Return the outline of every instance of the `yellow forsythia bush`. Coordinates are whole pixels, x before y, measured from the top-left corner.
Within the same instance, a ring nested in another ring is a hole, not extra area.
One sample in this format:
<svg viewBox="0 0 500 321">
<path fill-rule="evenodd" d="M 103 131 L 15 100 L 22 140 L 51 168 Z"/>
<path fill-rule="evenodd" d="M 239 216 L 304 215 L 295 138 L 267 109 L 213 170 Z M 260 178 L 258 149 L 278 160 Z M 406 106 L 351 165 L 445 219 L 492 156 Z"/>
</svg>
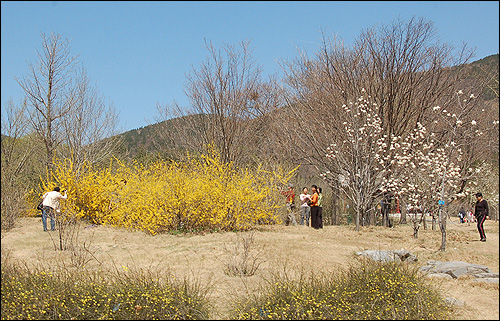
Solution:
<svg viewBox="0 0 500 321">
<path fill-rule="evenodd" d="M 93 223 L 139 229 L 154 234 L 175 230 L 187 231 L 246 230 L 258 224 L 282 223 L 277 211 L 284 203 L 279 191 L 279 186 L 288 182 L 293 176 L 297 168 L 287 172 L 280 169 L 276 171 L 264 171 L 261 166 L 253 170 L 235 168 L 232 163 L 223 163 L 218 153 L 213 151 L 199 158 L 187 157 L 187 161 L 181 162 L 159 161 L 146 166 L 138 164 L 127 166 L 117 160 L 107 168 L 98 170 L 87 164 L 77 173 L 70 161 L 57 161 L 54 178 L 43 182 L 41 189 L 47 191 L 57 185 L 67 189 L 69 196 L 67 200 L 61 202 L 63 213 L 75 215 L 89 220 Z"/>
</svg>

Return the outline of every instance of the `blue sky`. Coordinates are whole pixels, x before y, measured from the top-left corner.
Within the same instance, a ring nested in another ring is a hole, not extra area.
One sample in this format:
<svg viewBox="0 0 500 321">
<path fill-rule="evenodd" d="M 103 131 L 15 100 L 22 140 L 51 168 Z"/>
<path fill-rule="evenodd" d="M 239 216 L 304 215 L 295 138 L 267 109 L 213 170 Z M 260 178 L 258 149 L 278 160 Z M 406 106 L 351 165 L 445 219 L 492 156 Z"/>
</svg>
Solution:
<svg viewBox="0 0 500 321">
<path fill-rule="evenodd" d="M 92 81 L 106 100 L 114 105 L 119 114 L 119 132 L 141 127 L 155 122 L 157 103 L 170 104 L 175 101 L 182 106 L 189 106 L 185 91 L 185 76 L 193 67 L 197 68 L 207 57 L 203 39 L 211 40 L 218 47 L 224 43 L 235 44 L 249 39 L 257 63 L 263 66 L 264 76 L 280 71 L 277 60 L 295 58 L 298 47 L 312 54 L 318 49 L 322 29 L 341 38 L 347 43 L 358 37 L 362 30 L 381 24 L 388 24 L 399 18 L 407 21 L 412 17 L 423 17 L 433 22 L 442 41 L 459 47 L 463 41 L 476 50 L 476 60 L 499 52 L 499 1 L 260 1 L 32 1 L 1 1 L 1 90 L 2 116 L 7 102 L 11 97 L 16 104 L 22 100 L 23 92 L 13 77 L 21 78 L 28 73 L 28 61 L 36 62 L 36 51 L 41 49 L 41 34 L 60 33 L 71 40 L 71 53 L 78 56 Z"/>
</svg>

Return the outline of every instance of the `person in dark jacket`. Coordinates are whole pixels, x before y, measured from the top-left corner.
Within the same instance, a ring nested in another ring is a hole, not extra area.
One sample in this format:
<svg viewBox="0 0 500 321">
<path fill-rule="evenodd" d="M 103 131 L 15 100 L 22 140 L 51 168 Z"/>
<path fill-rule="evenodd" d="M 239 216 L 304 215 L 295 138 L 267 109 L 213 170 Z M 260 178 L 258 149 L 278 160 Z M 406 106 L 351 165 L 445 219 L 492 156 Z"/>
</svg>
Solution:
<svg viewBox="0 0 500 321">
<path fill-rule="evenodd" d="M 480 241 L 485 242 L 486 240 L 486 236 L 484 230 L 483 224 L 485 220 L 489 218 L 489 211 L 487 201 L 483 199 L 482 194 L 483 193 L 476 193 L 476 197 L 477 201 L 475 205 L 475 208 L 474 215 L 477 221 L 477 226 L 480 236 Z"/>
<path fill-rule="evenodd" d="M 464 223 L 465 219 L 464 221 L 466 215 L 465 211 L 463 207 L 461 207 L 458 215 L 460 219 L 460 223 Z"/>
</svg>

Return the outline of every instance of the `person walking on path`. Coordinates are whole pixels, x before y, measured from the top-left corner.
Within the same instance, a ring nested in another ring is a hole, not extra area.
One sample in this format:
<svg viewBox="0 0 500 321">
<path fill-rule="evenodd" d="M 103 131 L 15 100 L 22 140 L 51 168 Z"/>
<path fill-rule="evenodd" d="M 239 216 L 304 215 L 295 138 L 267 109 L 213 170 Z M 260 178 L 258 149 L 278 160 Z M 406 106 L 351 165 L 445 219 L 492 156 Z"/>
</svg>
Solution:
<svg viewBox="0 0 500 321">
<path fill-rule="evenodd" d="M 314 229 L 319 229 L 319 219 L 318 194 L 318 190 L 316 185 L 312 185 L 312 189 L 311 202 L 310 208 L 311 214 L 311 227 L 316 228 Z"/>
<path fill-rule="evenodd" d="M 300 208 L 300 225 L 304 225 L 304 218 L 307 226 L 309 226 L 310 208 L 309 204 L 307 203 L 311 200 L 311 196 L 308 194 L 308 190 L 307 187 L 304 187 L 300 196 L 301 207 Z"/>
<path fill-rule="evenodd" d="M 53 191 L 47 192 L 43 195 L 43 199 L 42 204 L 43 205 L 42 212 L 42 218 L 43 230 L 47 232 L 47 217 L 49 217 L 51 221 L 51 230 L 54 231 L 55 229 L 55 225 L 56 215 L 60 213 L 60 199 L 67 199 L 68 195 L 67 196 L 66 190 L 62 190 L 65 195 L 60 194 L 60 187 L 55 187 Z"/>
<path fill-rule="evenodd" d="M 475 205 L 475 208 L 474 215 L 477 221 L 477 226 L 480 236 L 480 241 L 485 242 L 486 240 L 486 236 L 484 230 L 483 224 L 486 219 L 489 218 L 489 210 L 487 202 L 482 196 L 482 193 L 477 193 L 476 196 L 477 201 Z"/>
</svg>

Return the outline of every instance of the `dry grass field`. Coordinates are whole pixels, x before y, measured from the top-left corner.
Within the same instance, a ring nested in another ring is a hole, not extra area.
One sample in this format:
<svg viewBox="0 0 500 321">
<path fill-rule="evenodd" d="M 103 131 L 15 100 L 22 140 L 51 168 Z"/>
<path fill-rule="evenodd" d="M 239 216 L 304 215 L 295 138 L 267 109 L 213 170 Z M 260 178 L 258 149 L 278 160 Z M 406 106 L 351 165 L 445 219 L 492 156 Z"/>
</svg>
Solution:
<svg viewBox="0 0 500 321">
<path fill-rule="evenodd" d="M 418 239 L 413 239 L 413 231 L 410 225 L 398 225 L 393 228 L 375 227 L 364 227 L 357 233 L 352 226 L 326 226 L 321 231 L 303 226 L 272 226 L 264 227 L 253 233 L 254 241 L 249 251 L 261 263 L 254 276 L 238 277 L 226 275 L 224 269 L 234 246 L 253 232 L 237 233 L 217 233 L 201 235 L 175 235 L 167 234 L 151 236 L 142 232 L 104 226 L 80 226 L 76 244 L 87 249 L 76 256 L 87 261 L 85 268 L 102 267 L 124 269 L 153 269 L 172 273 L 177 277 L 187 277 L 211 286 L 209 298 L 214 305 L 213 319 L 223 319 L 232 296 L 255 291 L 276 272 L 285 271 L 291 274 L 312 271 L 333 271 L 356 260 L 355 252 L 369 249 L 392 250 L 406 249 L 418 257 L 418 266 L 423 266 L 428 260 L 449 261 L 462 261 L 488 266 L 492 272 L 499 272 L 499 223 L 489 220 L 484 223 L 488 242 L 480 242 L 475 224 L 458 224 L 458 218 L 452 218 L 447 225 L 447 247 L 445 252 L 439 251 L 442 236 L 438 229 L 420 229 Z M 71 257 L 75 258 L 75 251 L 55 251 L 56 232 L 43 232 L 41 218 L 21 218 L 14 229 L 1 234 L 2 255 L 9 255 L 10 259 L 22 261 L 34 266 L 38 264 L 64 264 L 71 266 Z M 499 284 L 487 284 L 473 281 L 472 277 L 462 277 L 456 280 L 434 279 L 444 296 L 456 298 L 466 303 L 456 309 L 456 319 L 483 320 L 499 320 Z"/>
</svg>

